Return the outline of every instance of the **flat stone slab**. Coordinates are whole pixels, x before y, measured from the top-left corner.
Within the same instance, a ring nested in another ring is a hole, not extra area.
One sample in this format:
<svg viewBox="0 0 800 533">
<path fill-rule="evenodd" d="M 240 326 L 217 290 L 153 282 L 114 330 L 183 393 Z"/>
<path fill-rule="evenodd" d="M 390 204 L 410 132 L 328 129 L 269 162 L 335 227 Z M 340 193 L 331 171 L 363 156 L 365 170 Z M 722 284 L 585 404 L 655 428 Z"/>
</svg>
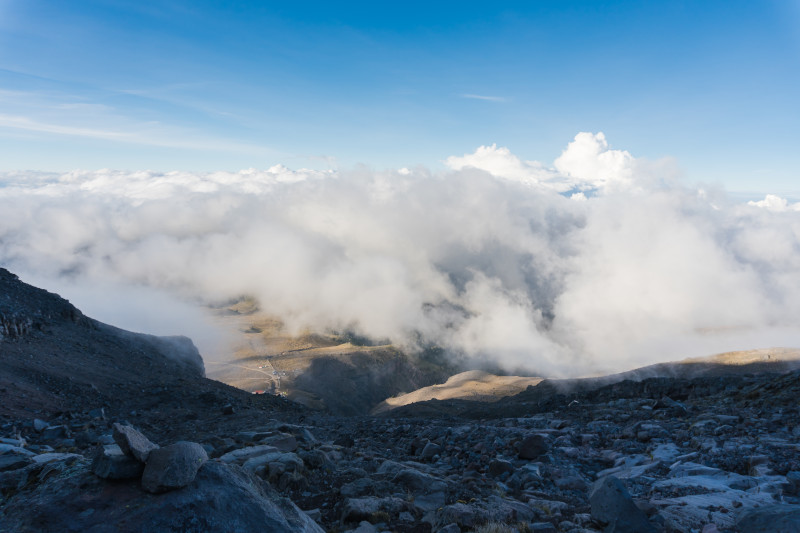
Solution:
<svg viewBox="0 0 800 533">
<path fill-rule="evenodd" d="M 153 443 L 137 430 L 131 426 L 127 426 L 116 423 L 113 426 L 113 439 L 122 451 L 124 453 L 133 457 L 142 463 L 146 463 L 150 452 L 160 447 Z"/>
<path fill-rule="evenodd" d="M 235 463 L 242 464 L 251 458 L 270 453 L 279 452 L 278 448 L 270 445 L 258 445 L 234 450 L 223 455 L 218 460 L 224 463 Z"/>
</svg>

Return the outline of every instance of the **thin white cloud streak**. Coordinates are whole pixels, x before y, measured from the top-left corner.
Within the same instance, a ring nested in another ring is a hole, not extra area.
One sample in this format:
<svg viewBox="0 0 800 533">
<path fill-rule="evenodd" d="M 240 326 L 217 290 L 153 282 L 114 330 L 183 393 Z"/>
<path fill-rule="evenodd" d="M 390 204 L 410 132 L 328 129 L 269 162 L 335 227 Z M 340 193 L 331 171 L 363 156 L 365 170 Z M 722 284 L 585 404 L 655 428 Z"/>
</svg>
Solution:
<svg viewBox="0 0 800 533">
<path fill-rule="evenodd" d="M 425 170 L 325 172 L 284 168 L 201 174 L 103 171 L 60 174 L 0 173 L 0 263 L 24 276 L 49 281 L 48 288 L 71 287 L 74 301 L 80 305 L 81 288 L 95 283 L 122 308 L 134 286 L 178 299 L 212 301 L 244 294 L 256 295 L 265 310 L 283 318 L 291 329 L 352 329 L 375 338 L 387 338 L 410 349 L 435 343 L 460 356 L 551 375 L 576 375 L 627 368 L 658 361 L 736 349 L 800 344 L 800 211 L 732 203 L 723 195 L 702 194 L 674 185 L 671 165 L 642 161 L 625 152 L 610 150 L 601 134 L 579 134 L 552 167 L 524 161 L 496 145 L 448 160 L 452 170 L 438 175 Z M 148 318 L 184 307 L 153 303 Z M 114 323 L 113 309 L 108 316 L 97 317 Z"/>
<path fill-rule="evenodd" d="M 496 102 L 504 102 L 508 101 L 507 98 L 497 96 L 493 96 L 472 94 L 463 94 L 459 96 L 463 97 L 462 98 Z"/>
<path fill-rule="evenodd" d="M 56 124 L 43 123 L 24 116 L 13 116 L 0 114 L 0 128 L 6 128 L 75 137 L 91 138 L 109 141 L 160 147 L 200 150 L 225 151 L 243 153 L 271 153 L 272 151 L 262 146 L 234 143 L 224 140 L 211 140 L 207 139 L 185 140 L 184 136 L 177 135 L 174 139 L 163 137 L 161 132 L 157 132 L 153 135 L 140 134 Z M 146 126 L 151 130 L 158 129 L 157 125 L 151 124 Z"/>
<path fill-rule="evenodd" d="M 0 127 L 12 132 L 30 132 L 76 138 L 96 139 L 116 143 L 172 148 L 257 155 L 278 155 L 275 150 L 255 144 L 222 138 L 208 137 L 188 129 L 152 121 L 136 120 L 125 116 L 113 107 L 66 94 L 23 91 L 0 90 Z"/>
<path fill-rule="evenodd" d="M 118 132 L 106 131 L 88 128 L 76 127 L 42 123 L 23 116 L 13 116 L 0 114 L 0 127 L 4 127 L 9 128 L 71 136 L 77 136 L 120 141 L 135 142 L 133 138 L 128 134 Z"/>
</svg>

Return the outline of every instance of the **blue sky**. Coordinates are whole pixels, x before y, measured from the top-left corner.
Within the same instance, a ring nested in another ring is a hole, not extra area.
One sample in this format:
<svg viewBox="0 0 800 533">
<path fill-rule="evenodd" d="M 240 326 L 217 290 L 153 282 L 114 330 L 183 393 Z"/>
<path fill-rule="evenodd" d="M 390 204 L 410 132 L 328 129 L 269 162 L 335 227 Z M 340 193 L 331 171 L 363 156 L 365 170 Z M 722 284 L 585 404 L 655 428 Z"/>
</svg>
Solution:
<svg viewBox="0 0 800 533">
<path fill-rule="evenodd" d="M 675 157 L 689 182 L 720 183 L 730 190 L 800 196 L 800 6 L 798 0 L 670 2 L 349 2 L 305 2 L 69 0 L 0 0 L 0 170 L 142 169 L 227 170 L 283 164 L 291 167 L 346 168 L 361 162 L 377 169 L 421 164 L 437 169 L 446 157 L 474 151 L 480 145 L 498 143 L 524 159 L 551 164 L 578 131 L 604 132 L 612 146 L 646 158 Z"/>
</svg>

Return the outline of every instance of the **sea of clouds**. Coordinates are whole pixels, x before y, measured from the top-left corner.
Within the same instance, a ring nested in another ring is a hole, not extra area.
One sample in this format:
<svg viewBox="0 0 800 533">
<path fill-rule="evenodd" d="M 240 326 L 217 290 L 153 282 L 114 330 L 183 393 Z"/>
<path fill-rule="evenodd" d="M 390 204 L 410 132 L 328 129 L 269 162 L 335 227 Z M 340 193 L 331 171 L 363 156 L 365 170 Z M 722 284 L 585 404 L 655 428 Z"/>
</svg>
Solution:
<svg viewBox="0 0 800 533">
<path fill-rule="evenodd" d="M 256 296 L 262 309 L 281 318 L 292 332 L 349 329 L 366 336 L 389 340 L 411 351 L 437 345 L 459 358 L 547 375 L 571 376 L 631 368 L 654 362 L 732 350 L 800 344 L 800 205 L 774 196 L 746 204 L 732 201 L 723 191 L 682 185 L 673 161 L 646 161 L 609 147 L 603 134 L 579 133 L 552 165 L 522 160 L 503 147 L 482 146 L 473 153 L 446 159 L 448 171 L 434 172 L 421 168 L 382 172 L 361 168 L 345 171 L 291 170 L 279 165 L 266 170 L 202 173 L 137 171 L 0 172 L 0 263 L 24 280 L 64 295 L 91 316 L 125 328 L 159 334 L 189 334 L 206 355 L 220 353 L 219 330 L 210 323 L 205 305 L 244 295 Z"/>
</svg>

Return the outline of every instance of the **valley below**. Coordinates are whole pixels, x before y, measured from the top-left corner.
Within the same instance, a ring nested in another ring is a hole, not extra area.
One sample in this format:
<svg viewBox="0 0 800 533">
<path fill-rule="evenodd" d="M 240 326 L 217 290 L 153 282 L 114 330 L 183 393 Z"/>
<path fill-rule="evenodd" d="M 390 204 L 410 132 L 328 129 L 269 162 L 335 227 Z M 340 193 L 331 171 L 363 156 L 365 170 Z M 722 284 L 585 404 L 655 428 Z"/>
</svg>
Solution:
<svg viewBox="0 0 800 533">
<path fill-rule="evenodd" d="M 242 333 L 230 359 L 205 364 L 189 339 L 155 337 L 127 332 L 95 321 L 58 296 L 24 283 L 9 271 L 0 270 L 0 531 L 269 531 L 446 532 L 675 532 L 734 533 L 800 531 L 800 349 L 767 348 L 664 363 L 613 375 L 579 379 L 547 379 L 535 376 L 503 376 L 450 364 L 438 351 L 412 357 L 388 344 L 374 343 L 344 332 L 287 335 L 278 319 L 264 315 L 245 299 L 216 309 L 220 323 Z"/>
</svg>

